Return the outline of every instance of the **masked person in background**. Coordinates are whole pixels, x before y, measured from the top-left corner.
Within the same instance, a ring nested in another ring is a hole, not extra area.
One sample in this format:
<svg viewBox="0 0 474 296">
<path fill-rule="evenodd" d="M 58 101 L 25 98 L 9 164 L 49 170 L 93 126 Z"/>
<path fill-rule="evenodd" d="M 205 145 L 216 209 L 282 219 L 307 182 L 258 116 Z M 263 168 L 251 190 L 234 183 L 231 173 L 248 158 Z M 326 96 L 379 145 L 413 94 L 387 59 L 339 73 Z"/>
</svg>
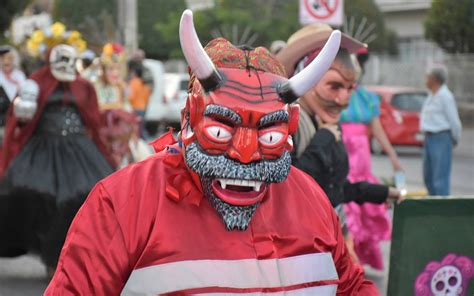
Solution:
<svg viewBox="0 0 474 296">
<path fill-rule="evenodd" d="M 126 58 L 124 49 L 119 43 L 107 43 L 104 47 L 100 58 L 101 66 L 101 73 L 100 77 L 95 84 L 100 109 L 102 114 L 102 118 L 106 127 L 103 135 L 106 140 L 107 147 L 111 152 L 112 157 L 119 168 L 123 167 L 134 161 L 130 145 L 130 141 L 138 140 L 139 136 L 139 117 L 135 115 L 126 95 L 127 87 L 125 80 L 126 66 Z"/>
<path fill-rule="evenodd" d="M 313 180 L 291 165 L 292 135 L 298 126 L 298 106 L 289 105 L 312 86 L 327 69 L 339 47 L 339 32 L 334 33 L 320 57 L 311 64 L 306 72 L 287 80 L 282 65 L 264 48 L 236 47 L 223 38 L 214 39 L 203 49 L 194 29 L 191 11 L 185 11 L 180 24 L 180 40 L 191 74 L 187 103 L 182 113 L 182 130 L 177 143 L 170 132 L 154 143 L 158 153 L 139 163 L 129 166 L 98 183 L 74 221 L 62 253 L 58 269 L 44 295 L 119 295 L 199 294 L 203 293 L 236 294 L 278 292 L 293 295 L 378 295 L 373 285 L 364 279 L 362 269 L 353 263 L 346 250 L 337 218 L 326 196 Z"/>
<path fill-rule="evenodd" d="M 382 204 L 388 200 L 400 200 L 402 197 L 397 189 L 383 185 L 373 184 L 364 181 L 352 183 L 347 179 L 349 171 L 349 160 L 341 136 L 339 121 L 342 110 L 347 107 L 354 83 L 357 79 L 354 61 L 349 54 L 365 46 L 343 33 L 341 47 L 334 61 L 321 80 L 299 99 L 301 109 L 298 129 L 295 138 L 295 147 L 293 155 L 293 165 L 312 176 L 324 190 L 333 205 L 341 215 L 343 221 L 345 217 L 340 205 L 354 201 L 359 204 L 368 203 Z M 306 69 L 313 59 L 319 55 L 322 46 L 333 30 L 326 24 L 314 24 L 300 29 L 289 38 L 287 45 L 277 56 L 285 67 L 290 77 Z M 390 227 L 388 220 L 384 220 L 384 224 L 377 227 Z M 354 252 L 352 257 L 357 258 Z M 350 236 L 347 241 L 351 241 Z"/>
<path fill-rule="evenodd" d="M 110 174 L 113 170 L 104 145 L 99 136 L 99 131 L 102 127 L 94 88 L 90 83 L 78 76 L 75 70 L 76 50 L 69 45 L 61 44 L 52 48 L 48 57 L 49 64 L 31 75 L 31 79 L 24 83 L 8 114 L 0 171 L 3 177 L 1 202 L 7 205 L 1 209 L 6 212 L 1 217 L 0 229 L 2 240 L 0 247 L 2 256 L 16 256 L 28 251 L 37 252 L 47 267 L 48 275 L 52 276 L 70 223 L 92 187 L 98 180 Z"/>
</svg>

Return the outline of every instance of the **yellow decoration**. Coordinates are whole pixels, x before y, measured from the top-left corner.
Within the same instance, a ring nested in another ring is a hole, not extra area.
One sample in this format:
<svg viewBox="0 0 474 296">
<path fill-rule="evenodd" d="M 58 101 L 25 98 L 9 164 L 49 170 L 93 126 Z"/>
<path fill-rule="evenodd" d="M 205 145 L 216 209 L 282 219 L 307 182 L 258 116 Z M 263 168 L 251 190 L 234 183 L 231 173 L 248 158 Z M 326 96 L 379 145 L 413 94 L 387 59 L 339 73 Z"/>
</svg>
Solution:
<svg viewBox="0 0 474 296">
<path fill-rule="evenodd" d="M 81 39 L 81 33 L 77 31 L 71 31 L 67 40 L 68 43 L 73 43 L 80 39 Z"/>
<path fill-rule="evenodd" d="M 33 56 L 37 56 L 45 52 L 49 48 L 53 47 L 60 44 L 67 44 L 73 46 L 77 51 L 79 53 L 83 52 L 87 47 L 87 42 L 83 40 L 80 32 L 76 31 L 66 31 L 65 25 L 59 22 L 55 22 L 54 24 L 49 27 L 46 31 L 50 33 L 45 33 L 45 31 L 39 30 L 34 31 L 30 37 L 26 42 L 26 45 L 28 53 Z"/>
<path fill-rule="evenodd" d="M 31 39 L 27 41 L 27 49 L 30 55 L 36 56 L 38 54 L 39 50 L 39 43 L 36 43 Z"/>
<path fill-rule="evenodd" d="M 58 38 L 62 37 L 64 33 L 66 28 L 65 25 L 59 22 L 55 22 L 51 27 L 52 35 L 54 38 Z"/>
<path fill-rule="evenodd" d="M 81 39 L 82 40 L 77 40 L 75 44 L 75 46 L 78 51 L 79 52 L 83 52 L 87 47 L 87 42 Z"/>
<path fill-rule="evenodd" d="M 31 36 L 31 40 L 36 43 L 39 44 L 43 42 L 44 40 L 44 33 L 40 30 L 35 30 Z"/>
<path fill-rule="evenodd" d="M 112 56 L 112 55 L 114 52 L 113 45 L 111 43 L 107 43 L 103 48 L 103 51 L 102 51 L 104 55 L 108 56 Z"/>
</svg>

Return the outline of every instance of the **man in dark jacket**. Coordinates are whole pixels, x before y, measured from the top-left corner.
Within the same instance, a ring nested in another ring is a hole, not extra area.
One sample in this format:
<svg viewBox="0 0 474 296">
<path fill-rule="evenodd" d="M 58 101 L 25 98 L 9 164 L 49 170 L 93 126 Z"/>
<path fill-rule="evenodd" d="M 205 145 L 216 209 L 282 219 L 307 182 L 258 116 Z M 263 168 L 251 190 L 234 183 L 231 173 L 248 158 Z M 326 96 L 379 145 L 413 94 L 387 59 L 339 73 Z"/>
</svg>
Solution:
<svg viewBox="0 0 474 296">
<path fill-rule="evenodd" d="M 346 150 L 341 140 L 339 121 L 341 111 L 347 107 L 353 86 L 357 78 L 358 66 L 350 53 L 367 46 L 343 34 L 340 50 L 328 71 L 314 87 L 299 99 L 301 109 L 298 129 L 294 139 L 294 148 L 292 156 L 292 164 L 313 177 L 324 190 L 334 207 L 340 204 L 353 201 L 360 204 L 365 202 L 378 203 L 383 203 L 389 200 L 401 200 L 400 192 L 396 189 L 391 187 L 365 182 L 350 183 L 347 178 L 349 171 L 349 164 Z M 303 69 L 316 57 L 332 30 L 328 25 L 316 24 L 305 27 L 298 31 L 289 38 L 287 46 L 276 56 L 285 66 L 287 73 L 290 77 Z"/>
</svg>

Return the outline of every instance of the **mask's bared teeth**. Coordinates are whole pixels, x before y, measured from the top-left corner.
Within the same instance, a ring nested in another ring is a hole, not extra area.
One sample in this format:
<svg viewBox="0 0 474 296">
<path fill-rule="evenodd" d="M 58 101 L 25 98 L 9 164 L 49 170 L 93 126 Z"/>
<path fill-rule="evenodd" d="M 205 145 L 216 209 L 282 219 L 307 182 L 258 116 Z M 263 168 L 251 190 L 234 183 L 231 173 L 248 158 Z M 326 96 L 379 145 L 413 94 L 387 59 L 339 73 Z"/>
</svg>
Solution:
<svg viewBox="0 0 474 296">
<path fill-rule="evenodd" d="M 254 187 L 254 191 L 259 192 L 262 184 L 262 182 L 256 181 Z"/>
<path fill-rule="evenodd" d="M 218 180 L 221 186 L 221 188 L 226 189 L 227 184 L 225 179 L 220 179 Z"/>
</svg>

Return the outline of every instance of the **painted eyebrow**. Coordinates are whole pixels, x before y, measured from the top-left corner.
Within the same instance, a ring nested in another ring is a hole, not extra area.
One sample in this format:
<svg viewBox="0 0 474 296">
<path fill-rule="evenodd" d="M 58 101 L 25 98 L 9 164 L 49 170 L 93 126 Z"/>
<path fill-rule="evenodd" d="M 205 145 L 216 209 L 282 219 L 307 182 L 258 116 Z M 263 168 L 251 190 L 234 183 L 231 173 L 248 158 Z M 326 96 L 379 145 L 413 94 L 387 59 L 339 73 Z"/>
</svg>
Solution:
<svg viewBox="0 0 474 296">
<path fill-rule="evenodd" d="M 234 111 L 228 108 L 218 105 L 217 105 L 212 104 L 207 106 L 204 112 L 204 115 L 207 116 L 212 115 L 216 115 L 228 119 L 237 125 L 241 123 L 242 121 L 241 117 Z"/>
<path fill-rule="evenodd" d="M 346 87 L 343 83 L 339 82 L 329 82 L 330 85 L 335 86 L 341 88 L 351 89 L 353 88 L 353 84 L 352 84 L 348 87 Z"/>
<path fill-rule="evenodd" d="M 281 110 L 279 110 L 272 113 L 266 115 L 259 119 L 258 126 L 261 127 L 265 126 L 272 123 L 286 122 L 287 123 L 289 119 L 289 115 L 287 111 Z"/>
</svg>

